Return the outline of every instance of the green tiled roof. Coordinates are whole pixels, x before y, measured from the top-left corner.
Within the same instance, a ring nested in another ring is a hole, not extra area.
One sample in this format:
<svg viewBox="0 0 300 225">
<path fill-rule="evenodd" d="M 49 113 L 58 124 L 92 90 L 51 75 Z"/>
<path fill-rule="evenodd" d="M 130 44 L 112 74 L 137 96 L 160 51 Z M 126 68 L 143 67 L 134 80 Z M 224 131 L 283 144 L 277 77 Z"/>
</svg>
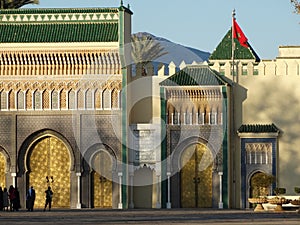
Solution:
<svg viewBox="0 0 300 225">
<path fill-rule="evenodd" d="M 56 24 L 50 23 L 48 24 L 12 24 L 6 25 L 4 24 L 0 24 L 0 43 L 8 43 L 49 42 L 118 42 L 118 23 L 60 23 Z"/>
<path fill-rule="evenodd" d="M 279 129 L 273 124 L 243 124 L 238 130 L 239 133 L 278 133 L 279 131 Z"/>
<path fill-rule="evenodd" d="M 209 58 L 209 60 L 230 60 L 232 57 L 232 38 L 231 40 L 232 34 L 231 29 L 230 29 L 217 47 L 212 53 Z M 236 45 L 234 58 L 237 59 L 242 59 L 255 60 L 256 62 L 260 61 L 260 59 L 254 50 L 248 42 L 249 48 L 244 48 L 246 47 L 241 46 L 237 39 L 234 39 L 235 45 L 235 47 Z"/>
<path fill-rule="evenodd" d="M 46 9 L 20 9 L 0 10 L 0 43 L 29 43 L 66 42 L 118 42 L 119 8 L 86 8 L 64 9 L 57 9 L 50 8 Z"/>
<path fill-rule="evenodd" d="M 224 76 L 221 75 L 217 72 L 211 69 L 209 66 L 205 65 L 192 65 L 184 68 L 160 83 L 161 86 L 216 86 L 230 84 L 233 82 Z"/>
</svg>

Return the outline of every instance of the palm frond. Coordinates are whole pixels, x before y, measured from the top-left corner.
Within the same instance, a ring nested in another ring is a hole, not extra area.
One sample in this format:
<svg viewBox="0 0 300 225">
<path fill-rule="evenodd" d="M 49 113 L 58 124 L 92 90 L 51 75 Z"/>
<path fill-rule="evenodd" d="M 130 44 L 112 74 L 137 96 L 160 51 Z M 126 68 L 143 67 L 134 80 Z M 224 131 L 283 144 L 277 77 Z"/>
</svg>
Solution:
<svg viewBox="0 0 300 225">
<path fill-rule="evenodd" d="M 39 0 L 18 0 L 20 1 L 12 0 L 0 0 L 0 3 L 1 9 L 15 9 L 20 8 L 25 5 L 30 4 L 39 4 Z"/>
<path fill-rule="evenodd" d="M 147 35 L 142 35 L 133 34 L 132 37 L 131 47 L 132 47 L 131 55 L 133 60 L 136 64 L 139 63 L 146 64 L 168 53 L 168 52 L 164 51 L 164 47 L 157 41 L 152 39 L 152 37 Z"/>
</svg>

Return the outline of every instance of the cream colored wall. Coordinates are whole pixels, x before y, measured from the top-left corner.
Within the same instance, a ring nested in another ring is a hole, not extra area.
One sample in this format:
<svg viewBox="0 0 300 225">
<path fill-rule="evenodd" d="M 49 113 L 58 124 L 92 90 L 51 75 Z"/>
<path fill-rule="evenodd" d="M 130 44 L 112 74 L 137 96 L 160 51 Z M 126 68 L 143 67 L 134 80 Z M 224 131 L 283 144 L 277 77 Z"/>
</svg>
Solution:
<svg viewBox="0 0 300 225">
<path fill-rule="evenodd" d="M 247 89 L 247 98 L 243 104 L 243 109 L 242 120 L 244 124 L 269 124 L 274 123 L 281 131 L 279 138 L 279 149 L 278 186 L 287 188 L 287 194 L 294 194 L 294 186 L 300 186 L 300 180 L 298 179 L 300 175 L 300 87 L 300 46 L 279 47 L 279 56 L 274 60 L 262 60 L 257 67 L 259 70 L 259 75 L 239 75 L 239 84 Z M 224 74 L 230 78 L 233 78 L 228 74 Z M 216 69 L 218 67 L 212 66 Z"/>
</svg>

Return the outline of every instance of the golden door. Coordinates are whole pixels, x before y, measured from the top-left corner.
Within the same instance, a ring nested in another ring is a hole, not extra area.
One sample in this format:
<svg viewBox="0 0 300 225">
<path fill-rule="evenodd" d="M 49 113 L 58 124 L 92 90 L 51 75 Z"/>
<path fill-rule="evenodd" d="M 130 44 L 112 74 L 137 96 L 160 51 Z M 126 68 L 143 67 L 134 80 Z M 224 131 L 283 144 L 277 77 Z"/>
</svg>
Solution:
<svg viewBox="0 0 300 225">
<path fill-rule="evenodd" d="M 181 163 L 182 167 L 181 174 L 181 208 L 193 208 L 212 207 L 212 172 L 213 158 L 211 153 L 209 149 L 204 145 L 200 144 L 196 144 L 188 147 L 184 152 L 181 158 Z"/>
<path fill-rule="evenodd" d="M 4 156 L 0 151 L 0 187 L 2 187 L 2 191 L 6 186 L 5 177 L 6 165 L 6 161 Z"/>
<path fill-rule="evenodd" d="M 99 208 L 112 208 L 112 176 L 112 163 L 111 158 L 108 153 L 104 152 L 105 151 L 100 151 L 94 158 L 93 162 L 93 166 L 94 172 L 93 171 L 94 189 L 94 207 Z"/>
<path fill-rule="evenodd" d="M 43 208 L 45 203 L 45 191 L 49 185 L 54 193 L 53 196 L 52 207 L 70 207 L 70 158 L 69 151 L 64 143 L 60 139 L 53 137 L 48 136 L 37 142 L 33 148 L 30 155 L 29 160 L 30 169 L 29 178 L 29 187 L 33 186 L 36 191 L 36 195 L 35 208 Z"/>
</svg>

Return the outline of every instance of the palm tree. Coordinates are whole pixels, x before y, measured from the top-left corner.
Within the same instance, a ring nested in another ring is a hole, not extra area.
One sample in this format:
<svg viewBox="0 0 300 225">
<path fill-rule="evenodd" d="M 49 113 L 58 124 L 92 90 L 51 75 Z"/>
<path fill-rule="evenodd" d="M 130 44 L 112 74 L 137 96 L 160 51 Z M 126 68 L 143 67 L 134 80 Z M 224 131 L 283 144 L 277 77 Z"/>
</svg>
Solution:
<svg viewBox="0 0 300 225">
<path fill-rule="evenodd" d="M 132 59 L 136 65 L 141 65 L 142 67 L 142 74 L 143 76 L 147 75 L 147 72 L 145 67 L 148 63 L 153 61 L 158 58 L 168 53 L 168 52 L 164 51 L 164 47 L 157 41 L 153 39 L 150 35 L 144 34 L 133 34 L 131 38 L 131 45 L 132 49 L 131 54 Z"/>
<path fill-rule="evenodd" d="M 3 9 L 16 9 L 28 4 L 38 4 L 39 2 L 39 0 L 17 0 L 19 1 L 15 0 L 0 0 L 0 8 Z"/>
</svg>

